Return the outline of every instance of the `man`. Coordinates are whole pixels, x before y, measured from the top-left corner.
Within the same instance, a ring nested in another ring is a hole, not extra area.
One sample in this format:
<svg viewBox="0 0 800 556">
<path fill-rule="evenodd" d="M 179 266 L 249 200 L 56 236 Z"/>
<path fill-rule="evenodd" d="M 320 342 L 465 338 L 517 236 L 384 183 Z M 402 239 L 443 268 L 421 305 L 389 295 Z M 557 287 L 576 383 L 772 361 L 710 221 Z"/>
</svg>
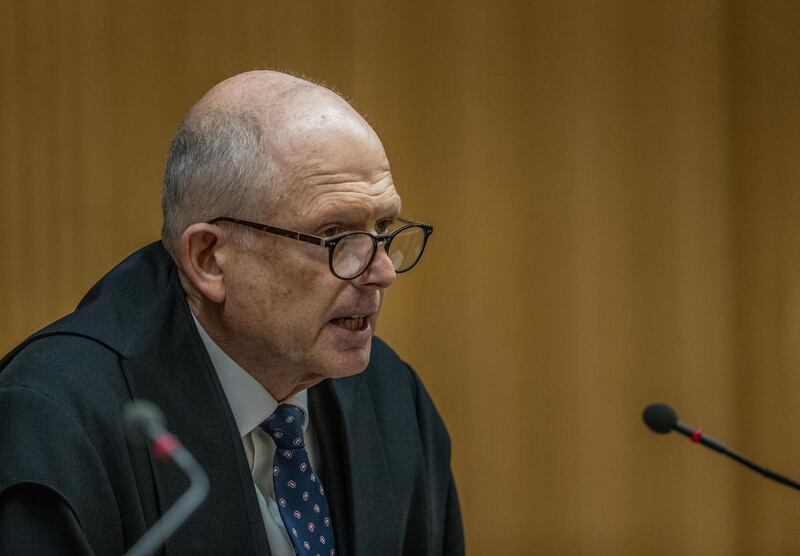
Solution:
<svg viewBox="0 0 800 556">
<path fill-rule="evenodd" d="M 208 499 L 165 545 L 165 553 L 220 554 L 447 554 L 464 552 L 458 502 L 449 464 L 449 438 L 440 417 L 414 372 L 373 334 L 385 292 L 399 272 L 409 270 L 420 258 L 432 228 L 400 218 L 400 204 L 382 145 L 373 130 L 343 99 L 326 89 L 281 73 L 262 71 L 238 75 L 216 86 L 195 105 L 173 140 L 165 174 L 163 243 L 149 245 L 119 264 L 90 291 L 74 313 L 32 336 L 0 363 L 0 553 L 122 554 L 186 491 L 183 475 L 125 437 L 121 414 L 131 399 L 149 399 L 164 411 L 169 426 L 208 472 L 211 487 Z"/>
</svg>

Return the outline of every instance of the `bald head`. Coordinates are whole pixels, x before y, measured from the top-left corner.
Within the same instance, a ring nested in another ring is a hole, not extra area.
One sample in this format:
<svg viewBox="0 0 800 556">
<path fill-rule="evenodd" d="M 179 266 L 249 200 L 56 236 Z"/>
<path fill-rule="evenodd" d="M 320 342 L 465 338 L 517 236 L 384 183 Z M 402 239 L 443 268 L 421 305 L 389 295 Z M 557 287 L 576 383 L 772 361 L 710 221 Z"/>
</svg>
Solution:
<svg viewBox="0 0 800 556">
<path fill-rule="evenodd" d="M 206 221 L 221 215 L 247 217 L 254 207 L 263 207 L 278 195 L 284 193 L 296 177 L 299 159 L 317 156 L 325 139 L 337 134 L 359 138 L 367 145 L 383 154 L 383 149 L 376 134 L 363 118 L 339 95 L 321 86 L 283 73 L 265 70 L 238 74 L 216 85 L 197 102 L 176 133 L 169 153 L 164 179 L 163 200 L 164 222 L 162 240 L 174 257 L 182 231 L 192 223 Z"/>
<path fill-rule="evenodd" d="M 202 97 L 193 108 L 189 117 L 208 109 L 250 110 L 256 112 L 262 117 L 266 127 L 279 127 L 295 117 L 297 108 L 309 99 L 314 99 L 321 104 L 326 103 L 337 104 L 354 113 L 351 107 L 337 94 L 321 86 L 296 77 L 275 71 L 263 70 L 238 74 L 217 84 Z"/>
</svg>

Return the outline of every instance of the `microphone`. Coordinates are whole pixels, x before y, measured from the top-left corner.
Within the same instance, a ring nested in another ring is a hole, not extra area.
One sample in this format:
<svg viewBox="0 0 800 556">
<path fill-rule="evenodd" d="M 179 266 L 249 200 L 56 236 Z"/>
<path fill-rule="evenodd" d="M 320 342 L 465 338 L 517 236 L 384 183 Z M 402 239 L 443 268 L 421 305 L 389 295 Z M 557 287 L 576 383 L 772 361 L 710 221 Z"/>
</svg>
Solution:
<svg viewBox="0 0 800 556">
<path fill-rule="evenodd" d="M 768 478 L 786 486 L 800 490 L 800 484 L 775 472 L 754 463 L 737 453 L 729 449 L 720 441 L 702 432 L 699 428 L 695 429 L 681 422 L 673 409 L 668 405 L 661 403 L 654 403 L 646 407 L 643 413 L 643 420 L 651 430 L 659 434 L 665 434 L 675 430 L 688 437 L 692 442 L 704 445 L 711 449 L 731 458 L 752 470 Z"/>
<path fill-rule="evenodd" d="M 181 468 L 190 480 L 189 488 L 161 518 L 126 552 L 125 556 L 150 556 L 180 527 L 205 499 L 209 490 L 209 482 L 207 474 L 191 454 L 180 442 L 177 438 L 166 429 L 164 415 L 156 405 L 146 400 L 136 400 L 126 404 L 123 410 L 123 420 L 127 435 L 137 443 L 148 442 L 152 449 L 154 456 L 158 459 L 170 459 Z"/>
</svg>

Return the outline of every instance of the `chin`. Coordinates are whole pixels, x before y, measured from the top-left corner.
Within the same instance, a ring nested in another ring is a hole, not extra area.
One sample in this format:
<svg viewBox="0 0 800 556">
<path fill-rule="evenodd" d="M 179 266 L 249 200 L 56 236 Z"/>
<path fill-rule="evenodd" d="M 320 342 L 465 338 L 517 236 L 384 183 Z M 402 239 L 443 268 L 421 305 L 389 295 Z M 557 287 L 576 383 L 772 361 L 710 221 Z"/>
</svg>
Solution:
<svg viewBox="0 0 800 556">
<path fill-rule="evenodd" d="M 359 374 L 365 370 L 368 365 L 371 351 L 369 344 L 366 348 L 357 348 L 333 354 L 321 366 L 322 370 L 321 374 L 327 378 L 342 378 Z"/>
</svg>

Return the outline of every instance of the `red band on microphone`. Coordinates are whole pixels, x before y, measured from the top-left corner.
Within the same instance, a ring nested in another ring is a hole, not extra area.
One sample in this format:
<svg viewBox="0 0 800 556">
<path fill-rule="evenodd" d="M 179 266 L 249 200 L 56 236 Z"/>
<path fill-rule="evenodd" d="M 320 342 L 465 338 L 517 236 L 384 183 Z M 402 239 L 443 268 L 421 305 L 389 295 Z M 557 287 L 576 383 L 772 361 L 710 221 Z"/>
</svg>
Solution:
<svg viewBox="0 0 800 556">
<path fill-rule="evenodd" d="M 702 432 L 700 429 L 696 429 L 692 434 L 691 436 L 691 440 L 696 443 L 700 442 L 702 438 Z"/>
<path fill-rule="evenodd" d="M 161 435 L 153 441 L 153 452 L 156 458 L 160 459 L 171 456 L 179 444 L 178 439 L 173 435 L 169 433 L 166 433 Z"/>
</svg>

